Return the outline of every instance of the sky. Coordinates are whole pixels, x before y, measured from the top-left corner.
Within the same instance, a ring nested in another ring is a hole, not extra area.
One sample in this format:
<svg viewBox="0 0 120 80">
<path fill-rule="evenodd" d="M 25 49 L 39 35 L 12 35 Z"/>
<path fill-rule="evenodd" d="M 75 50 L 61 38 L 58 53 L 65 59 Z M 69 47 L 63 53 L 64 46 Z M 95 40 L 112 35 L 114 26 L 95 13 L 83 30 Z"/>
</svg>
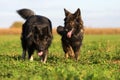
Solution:
<svg viewBox="0 0 120 80">
<path fill-rule="evenodd" d="M 53 27 L 56 27 L 60 25 L 64 25 L 64 19 L 65 15 L 64 12 L 64 8 L 73 13 L 74 13 L 79 7 L 81 11 L 81 15 L 85 26 L 88 27 L 102 28 L 115 27 L 120 27 L 120 0 L 0 0 L 0 28 L 8 28 L 16 21 L 24 21 L 22 22 L 26 21 L 20 17 L 15 11 L 23 8 L 27 8 L 32 10 L 38 15 L 40 15 L 48 17 L 52 22 Z"/>
</svg>

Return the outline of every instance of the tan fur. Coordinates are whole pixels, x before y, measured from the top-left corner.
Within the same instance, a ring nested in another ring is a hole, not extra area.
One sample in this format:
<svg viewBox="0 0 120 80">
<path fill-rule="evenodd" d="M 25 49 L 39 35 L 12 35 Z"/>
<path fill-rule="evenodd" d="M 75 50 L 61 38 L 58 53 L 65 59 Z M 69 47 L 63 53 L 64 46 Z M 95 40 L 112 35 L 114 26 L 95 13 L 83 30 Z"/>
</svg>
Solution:
<svg viewBox="0 0 120 80">
<path fill-rule="evenodd" d="M 65 53 L 65 58 L 71 57 L 69 58 L 74 58 L 75 56 L 74 52 L 71 46 L 70 45 L 67 49 L 69 50 L 67 51 L 69 52 Z"/>
</svg>

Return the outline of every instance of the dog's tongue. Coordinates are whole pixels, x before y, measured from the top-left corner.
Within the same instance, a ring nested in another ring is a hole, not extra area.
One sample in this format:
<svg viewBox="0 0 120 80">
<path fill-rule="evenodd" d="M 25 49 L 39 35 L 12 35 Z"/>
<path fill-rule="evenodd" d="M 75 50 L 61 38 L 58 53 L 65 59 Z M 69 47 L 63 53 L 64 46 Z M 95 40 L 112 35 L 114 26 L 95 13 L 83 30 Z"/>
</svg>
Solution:
<svg viewBox="0 0 120 80">
<path fill-rule="evenodd" d="M 42 50 L 41 52 L 38 52 L 39 57 L 40 56 L 44 55 L 43 54 Z"/>
<path fill-rule="evenodd" d="M 67 37 L 70 38 L 71 38 L 72 32 L 74 30 L 70 30 L 67 34 Z"/>
</svg>

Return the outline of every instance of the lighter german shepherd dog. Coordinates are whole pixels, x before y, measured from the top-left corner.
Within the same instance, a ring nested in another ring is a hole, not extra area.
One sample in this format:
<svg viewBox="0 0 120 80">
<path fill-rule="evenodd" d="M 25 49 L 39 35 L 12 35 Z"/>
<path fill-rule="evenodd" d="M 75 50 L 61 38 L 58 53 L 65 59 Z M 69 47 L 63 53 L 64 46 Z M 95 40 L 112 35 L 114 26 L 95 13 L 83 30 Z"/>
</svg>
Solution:
<svg viewBox="0 0 120 80">
<path fill-rule="evenodd" d="M 68 57 L 75 58 L 77 60 L 78 60 L 78 56 L 80 52 L 80 48 L 82 44 L 84 32 L 84 28 L 83 23 L 81 16 L 81 12 L 79 8 L 78 8 L 76 12 L 74 13 L 69 12 L 68 10 L 64 9 L 65 15 L 64 23 L 64 27 L 62 26 L 58 26 L 57 29 L 57 33 L 61 35 L 62 36 L 61 40 L 62 42 L 62 46 L 65 53 L 65 57 L 68 58 Z"/>
</svg>

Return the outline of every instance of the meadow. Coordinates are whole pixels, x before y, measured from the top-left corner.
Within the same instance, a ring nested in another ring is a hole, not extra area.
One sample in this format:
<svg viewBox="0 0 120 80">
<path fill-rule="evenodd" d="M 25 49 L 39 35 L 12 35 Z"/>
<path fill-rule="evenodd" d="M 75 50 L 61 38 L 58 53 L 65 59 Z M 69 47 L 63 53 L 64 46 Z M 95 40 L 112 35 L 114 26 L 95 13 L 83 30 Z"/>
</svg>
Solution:
<svg viewBox="0 0 120 80">
<path fill-rule="evenodd" d="M 0 79 L 3 80 L 120 80 L 120 36 L 118 35 L 85 35 L 81 49 L 81 51 L 79 59 L 77 62 L 75 60 L 71 59 L 65 59 L 64 57 L 64 53 L 61 46 L 60 36 L 56 34 L 54 34 L 54 39 L 53 39 L 51 47 L 49 49 L 48 59 L 46 64 L 41 63 L 39 58 L 35 51 L 34 57 L 34 61 L 30 62 L 30 61 L 26 59 L 24 62 L 21 58 L 22 50 L 21 46 L 20 35 L 15 35 L 9 34 L 11 35 L 0 35 Z"/>
</svg>

